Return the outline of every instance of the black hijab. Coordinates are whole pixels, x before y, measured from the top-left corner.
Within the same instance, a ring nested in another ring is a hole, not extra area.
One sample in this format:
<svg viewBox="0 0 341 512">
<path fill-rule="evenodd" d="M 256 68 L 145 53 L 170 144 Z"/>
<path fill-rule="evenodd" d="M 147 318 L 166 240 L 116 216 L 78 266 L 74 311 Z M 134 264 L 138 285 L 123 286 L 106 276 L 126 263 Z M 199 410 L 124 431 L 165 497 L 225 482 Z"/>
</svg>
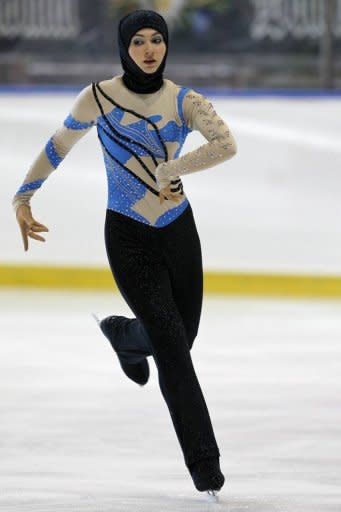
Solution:
<svg viewBox="0 0 341 512">
<path fill-rule="evenodd" d="M 163 86 L 163 72 L 165 67 L 168 51 L 168 30 L 167 25 L 163 17 L 155 11 L 140 9 L 128 14 L 120 20 L 118 30 L 118 43 L 121 62 L 124 72 L 122 79 L 127 88 L 137 93 L 152 93 L 157 91 Z M 166 47 L 166 53 L 160 65 L 156 71 L 152 73 L 145 73 L 135 62 L 129 55 L 128 50 L 131 39 L 136 32 L 143 28 L 153 28 L 162 34 Z"/>
</svg>

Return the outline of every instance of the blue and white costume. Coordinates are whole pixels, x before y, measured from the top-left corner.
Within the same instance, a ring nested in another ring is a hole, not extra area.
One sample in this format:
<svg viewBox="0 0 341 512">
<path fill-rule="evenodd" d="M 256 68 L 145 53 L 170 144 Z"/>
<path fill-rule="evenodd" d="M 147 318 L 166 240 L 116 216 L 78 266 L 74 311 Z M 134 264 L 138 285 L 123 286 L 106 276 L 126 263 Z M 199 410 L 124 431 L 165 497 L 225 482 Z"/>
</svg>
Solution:
<svg viewBox="0 0 341 512">
<path fill-rule="evenodd" d="M 47 178 L 52 171 L 56 169 L 77 141 L 96 125 L 99 140 L 102 147 L 108 182 L 107 208 L 128 216 L 140 222 L 157 227 L 162 227 L 172 222 L 182 213 L 188 204 L 180 176 L 208 168 L 216 165 L 232 157 L 236 151 L 236 145 L 227 125 L 215 112 L 212 105 L 205 97 L 191 89 L 179 86 L 167 79 L 159 91 L 149 94 L 137 94 L 126 88 L 120 75 L 108 80 L 87 86 L 78 96 L 71 111 L 60 128 L 54 133 L 30 168 L 22 185 L 17 192 L 13 200 L 15 210 L 21 204 L 30 204 L 31 197 Z M 187 136 L 193 130 L 199 130 L 209 142 L 181 157 L 180 153 Z M 159 191 L 170 184 L 172 191 L 180 192 L 182 199 L 178 204 L 168 199 L 160 203 Z"/>
</svg>

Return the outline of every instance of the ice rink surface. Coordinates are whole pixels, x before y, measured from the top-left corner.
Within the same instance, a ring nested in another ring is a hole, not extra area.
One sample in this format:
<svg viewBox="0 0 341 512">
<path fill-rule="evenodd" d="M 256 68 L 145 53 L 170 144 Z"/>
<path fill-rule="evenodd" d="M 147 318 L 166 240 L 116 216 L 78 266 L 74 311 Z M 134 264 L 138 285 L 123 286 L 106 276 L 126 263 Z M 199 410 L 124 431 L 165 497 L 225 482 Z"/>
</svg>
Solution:
<svg viewBox="0 0 341 512">
<path fill-rule="evenodd" d="M 199 333 L 192 350 L 192 357 L 209 409 L 221 453 L 221 467 L 227 479 L 218 504 L 207 503 L 202 493 L 196 491 L 184 462 L 166 405 L 159 389 L 155 364 L 150 357 L 151 375 L 149 383 L 142 388 L 126 378 L 109 343 L 101 334 L 91 315 L 123 314 L 134 317 L 120 295 L 89 292 L 60 292 L 2 289 L 0 293 L 1 365 L 1 392 L 0 511 L 71 512 L 171 512 L 224 510 L 230 512 L 332 512 L 341 511 L 341 302 L 255 299 L 205 296 Z"/>
</svg>

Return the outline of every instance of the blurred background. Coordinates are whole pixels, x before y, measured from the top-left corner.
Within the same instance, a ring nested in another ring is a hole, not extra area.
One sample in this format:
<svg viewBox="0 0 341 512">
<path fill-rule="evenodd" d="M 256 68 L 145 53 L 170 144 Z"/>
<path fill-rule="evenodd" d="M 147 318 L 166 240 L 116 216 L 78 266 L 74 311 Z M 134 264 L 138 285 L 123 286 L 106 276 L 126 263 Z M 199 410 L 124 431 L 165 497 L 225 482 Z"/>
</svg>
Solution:
<svg viewBox="0 0 341 512">
<path fill-rule="evenodd" d="M 68 265 L 71 270 L 67 277 L 54 273 L 53 285 L 72 283 L 78 270 L 92 269 L 90 282 L 81 273 L 77 284 L 99 286 L 101 271 L 107 287 L 111 287 L 102 233 L 106 204 L 106 179 L 95 129 L 77 144 L 32 200 L 33 213 L 50 228 L 46 244 L 31 242 L 29 252 L 24 254 L 11 202 L 33 160 L 68 114 L 77 93 L 92 81 L 99 81 L 122 73 L 116 40 L 118 19 L 137 8 L 155 9 L 166 18 L 170 32 L 170 48 L 165 76 L 178 84 L 192 87 L 209 97 L 236 137 L 239 152 L 234 159 L 211 169 L 183 177 L 187 195 L 195 210 L 203 247 L 206 291 L 250 293 L 291 293 L 292 285 L 300 293 L 313 293 L 308 286 L 317 286 L 318 293 L 341 294 L 341 246 L 337 219 L 341 217 L 340 186 L 341 151 L 340 143 L 341 59 L 341 0 L 96 0 L 0 0 L 0 118 L 2 130 L 0 159 L 4 182 L 0 192 L 3 241 L 0 256 L 2 283 L 44 281 L 42 267 L 47 265 L 64 274 Z M 182 155 L 206 141 L 198 131 L 187 137 Z"/>
<path fill-rule="evenodd" d="M 0 71 L 2 83 L 61 84 L 80 84 L 93 80 L 100 75 L 109 76 L 120 72 L 116 39 L 117 19 L 136 8 L 147 8 L 156 10 L 164 16 L 170 28 L 171 46 L 167 72 L 170 79 L 195 85 L 227 87 L 300 88 L 341 87 L 340 41 L 341 37 L 341 0 L 96 0 L 0 0 Z"/>
</svg>

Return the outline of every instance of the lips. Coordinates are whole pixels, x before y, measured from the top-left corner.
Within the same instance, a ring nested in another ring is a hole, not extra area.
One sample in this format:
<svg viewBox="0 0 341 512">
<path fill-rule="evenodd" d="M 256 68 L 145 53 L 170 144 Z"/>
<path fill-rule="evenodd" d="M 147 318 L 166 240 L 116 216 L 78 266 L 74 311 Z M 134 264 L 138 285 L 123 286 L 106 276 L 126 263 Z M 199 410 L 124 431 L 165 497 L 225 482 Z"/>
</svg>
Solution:
<svg viewBox="0 0 341 512">
<path fill-rule="evenodd" d="M 148 64 L 152 64 L 156 62 L 156 60 L 152 59 L 150 60 L 145 60 L 144 63 Z"/>
</svg>

